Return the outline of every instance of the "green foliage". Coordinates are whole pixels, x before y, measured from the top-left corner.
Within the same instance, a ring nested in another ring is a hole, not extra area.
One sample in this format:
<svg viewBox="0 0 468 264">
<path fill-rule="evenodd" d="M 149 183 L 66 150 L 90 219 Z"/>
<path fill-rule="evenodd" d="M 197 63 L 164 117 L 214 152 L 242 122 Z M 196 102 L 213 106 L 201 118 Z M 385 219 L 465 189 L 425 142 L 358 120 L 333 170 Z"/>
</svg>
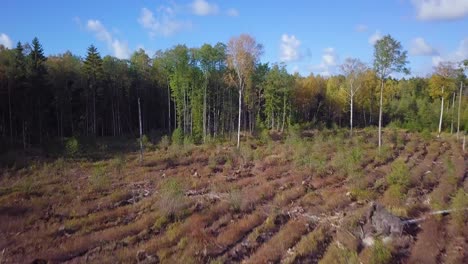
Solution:
<svg viewBox="0 0 468 264">
<path fill-rule="evenodd" d="M 174 178 L 170 178 L 163 182 L 160 188 L 160 198 L 157 204 L 159 210 L 163 216 L 170 218 L 177 218 L 178 215 L 181 215 L 188 202 L 184 195 L 184 191 L 182 185 L 178 180 Z"/>
<path fill-rule="evenodd" d="M 381 240 L 377 239 L 374 244 L 371 251 L 370 263 L 373 264 L 384 264 L 391 263 L 392 257 L 390 249 L 389 249 L 385 246 Z"/>
<path fill-rule="evenodd" d="M 320 259 L 319 264 L 358 264 L 360 263 L 356 252 L 354 252 L 342 246 L 338 246 L 338 245 L 334 243 L 334 244 L 330 245 L 322 259 Z"/>
<path fill-rule="evenodd" d="M 389 206 L 390 207 L 396 207 L 394 208 L 401 206 L 404 201 L 405 197 L 405 192 L 404 188 L 400 185 L 390 185 L 386 192 L 384 194 L 383 200 L 385 204 Z"/>
<path fill-rule="evenodd" d="M 230 208 L 235 212 L 240 212 L 241 207 L 242 203 L 242 194 L 240 190 L 238 189 L 234 189 L 229 192 L 228 202 L 229 200 Z"/>
<path fill-rule="evenodd" d="M 75 157 L 79 154 L 80 150 L 80 145 L 78 139 L 74 137 L 70 137 L 65 140 L 65 152 L 67 156 L 71 157 Z"/>
<path fill-rule="evenodd" d="M 91 186 L 94 191 L 103 191 L 109 188 L 110 186 L 110 179 L 106 172 L 106 168 L 104 164 L 100 163 L 99 163 L 95 165 L 93 169 L 92 174 L 89 178 L 89 182 Z"/>
<path fill-rule="evenodd" d="M 153 145 L 150 140 L 148 136 L 144 134 L 141 139 L 142 140 L 143 148 L 147 150 L 152 149 L 153 147 Z M 138 141 L 139 143 L 139 138 Z"/>
<path fill-rule="evenodd" d="M 454 197 L 452 198 L 451 209 L 456 210 L 451 214 L 454 221 L 457 229 L 461 231 L 466 227 L 466 223 L 468 219 L 468 194 L 462 189 L 464 188 L 460 188 L 456 193 Z"/>
<path fill-rule="evenodd" d="M 182 145 L 184 142 L 184 138 L 182 130 L 179 126 L 178 128 L 173 131 L 172 138 L 172 142 L 177 145 Z"/>
<path fill-rule="evenodd" d="M 409 170 L 407 166 L 402 159 L 397 159 L 396 161 L 392 163 L 391 171 L 387 176 L 387 182 L 391 185 L 399 185 L 404 188 L 408 187 L 410 183 L 410 175 Z"/>
<path fill-rule="evenodd" d="M 113 159 L 112 164 L 113 168 L 114 167 L 117 174 L 117 175 L 121 175 L 122 169 L 124 168 L 125 164 L 125 159 L 124 155 L 118 155 Z"/>
<path fill-rule="evenodd" d="M 170 138 L 166 135 L 164 135 L 161 139 L 158 144 L 158 148 L 160 149 L 164 149 L 166 150 L 170 147 L 171 143 L 171 142 Z"/>
<path fill-rule="evenodd" d="M 260 141 L 262 144 L 266 144 L 270 142 L 271 140 L 270 133 L 269 135 L 269 130 L 267 129 L 263 129 L 260 134 Z"/>
<path fill-rule="evenodd" d="M 288 112 L 290 101 L 291 90 L 293 80 L 287 72 L 285 65 L 274 65 L 271 70 L 267 73 L 265 83 L 265 103 L 264 114 L 266 117 L 265 122 L 268 128 L 280 130 L 283 125 L 283 120 L 287 125 L 289 115 Z"/>
</svg>

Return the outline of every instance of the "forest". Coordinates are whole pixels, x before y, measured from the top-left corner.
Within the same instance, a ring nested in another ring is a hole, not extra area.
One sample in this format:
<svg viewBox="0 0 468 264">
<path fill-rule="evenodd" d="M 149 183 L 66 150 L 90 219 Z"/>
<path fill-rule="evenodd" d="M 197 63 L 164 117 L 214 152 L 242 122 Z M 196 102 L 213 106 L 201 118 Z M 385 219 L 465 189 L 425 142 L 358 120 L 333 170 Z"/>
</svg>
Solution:
<svg viewBox="0 0 468 264">
<path fill-rule="evenodd" d="M 204 44 L 200 47 L 188 47 L 182 44 L 148 55 L 143 48 L 136 51 L 127 60 L 101 55 L 94 45 L 89 45 L 85 58 L 68 52 L 46 56 L 39 39 L 17 44 L 15 48 L 0 48 L 0 263 L 334 263 L 346 264 L 371 263 L 468 263 L 468 184 L 466 138 L 468 126 L 467 61 L 442 61 L 425 77 L 412 77 L 406 49 L 390 35 L 383 36 L 373 45 L 373 62 L 366 63 L 357 58 L 345 58 L 334 76 L 290 74 L 285 63 L 262 62 L 264 46 L 252 36 L 243 33 L 224 43 Z"/>
<path fill-rule="evenodd" d="M 102 57 L 94 45 L 89 45 L 85 59 L 66 51 L 62 54 L 46 56 L 37 37 L 29 43 L 18 42 L 15 49 L 0 48 L 0 150 L 42 147 L 52 144 L 66 144 L 67 140 L 108 137 L 139 138 L 139 110 L 141 110 L 141 127 L 144 140 L 155 143 L 165 134 L 177 144 L 187 142 L 199 144 L 208 140 L 240 138 L 240 134 L 260 135 L 264 130 L 283 131 L 293 126 L 310 129 L 357 128 L 372 126 L 392 126 L 416 131 L 462 133 L 468 128 L 468 108 L 466 104 L 466 70 L 468 62 L 442 62 L 426 77 L 407 77 L 407 53 L 398 41 L 388 35 L 374 45 L 374 62 L 370 66 L 355 58 L 347 58 L 340 67 L 340 74 L 330 76 L 290 74 L 283 63 L 261 62 L 263 46 L 251 36 L 244 34 L 230 39 L 227 43 L 205 44 L 200 47 L 188 47 L 182 44 L 148 55 L 142 48 L 134 52 L 128 61 L 109 56 Z"/>
</svg>

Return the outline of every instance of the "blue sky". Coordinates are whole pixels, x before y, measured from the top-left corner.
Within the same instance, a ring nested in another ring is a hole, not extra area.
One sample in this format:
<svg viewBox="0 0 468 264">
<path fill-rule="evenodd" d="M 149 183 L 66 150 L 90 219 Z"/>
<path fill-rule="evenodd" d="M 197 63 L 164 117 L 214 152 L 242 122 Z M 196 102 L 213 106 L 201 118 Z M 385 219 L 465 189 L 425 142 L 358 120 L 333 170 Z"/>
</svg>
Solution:
<svg viewBox="0 0 468 264">
<path fill-rule="evenodd" d="M 433 65 L 445 60 L 456 61 L 468 58 L 468 0 L 388 0 L 376 1 L 366 0 L 344 1 L 333 0 L 323 1 L 292 0 L 286 1 L 260 1 L 182 0 L 160 1 L 150 0 L 80 1 L 45 0 L 41 1 L 8 0 L 2 3 L 2 16 L 0 20 L 0 44 L 11 48 L 17 41 L 30 42 L 34 36 L 38 37 L 44 48 L 46 54 L 59 54 L 68 50 L 83 57 L 89 44 L 95 44 L 103 56 L 109 54 L 125 59 L 138 48 L 144 48 L 151 56 L 157 49 L 166 49 L 180 43 L 193 47 L 206 43 L 227 42 L 230 37 L 245 33 L 252 35 L 264 46 L 263 62 L 285 62 L 290 72 L 297 71 L 304 75 L 312 73 L 326 75 L 339 73 L 338 65 L 348 57 L 356 57 L 368 63 L 372 61 L 373 41 L 386 34 L 390 34 L 399 41 L 408 52 L 413 75 L 424 75 L 430 72 Z"/>
</svg>

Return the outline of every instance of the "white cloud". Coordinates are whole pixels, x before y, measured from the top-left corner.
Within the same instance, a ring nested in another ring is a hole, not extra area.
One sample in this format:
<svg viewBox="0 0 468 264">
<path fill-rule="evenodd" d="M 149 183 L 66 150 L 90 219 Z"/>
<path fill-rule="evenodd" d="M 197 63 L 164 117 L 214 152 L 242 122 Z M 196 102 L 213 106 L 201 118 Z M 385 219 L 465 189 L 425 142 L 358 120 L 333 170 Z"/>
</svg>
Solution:
<svg viewBox="0 0 468 264">
<path fill-rule="evenodd" d="M 321 62 L 318 66 L 314 67 L 315 69 L 319 71 L 319 74 L 325 76 L 331 76 L 334 71 L 336 67 L 337 63 L 338 57 L 334 48 L 333 47 L 329 47 L 325 49 L 324 49 Z"/>
<path fill-rule="evenodd" d="M 0 45 L 2 45 L 7 48 L 10 49 L 13 47 L 13 43 L 10 37 L 4 33 L 0 33 Z"/>
<path fill-rule="evenodd" d="M 468 15 L 468 0 L 411 0 L 416 10 L 417 18 L 421 20 L 450 20 L 459 19 L 464 17 Z"/>
<path fill-rule="evenodd" d="M 283 34 L 281 38 L 280 51 L 281 49 L 280 60 L 285 62 L 294 61 L 300 58 L 300 54 L 299 50 L 301 43 L 294 35 L 288 36 L 290 35 L 284 34 Z"/>
<path fill-rule="evenodd" d="M 199 16 L 214 15 L 219 13 L 219 8 L 216 4 L 207 2 L 208 1 L 202 0 L 195 0 L 191 5 L 192 13 Z"/>
<path fill-rule="evenodd" d="M 114 52 L 115 57 L 122 59 L 126 59 L 129 58 L 130 54 L 130 51 L 126 42 L 122 42 L 116 39 L 112 42 L 112 48 Z"/>
<path fill-rule="evenodd" d="M 418 37 L 414 39 L 413 39 L 411 43 L 410 50 L 410 54 L 416 56 L 424 56 L 437 55 L 438 53 L 435 49 L 428 44 L 422 37 Z"/>
<path fill-rule="evenodd" d="M 292 73 L 294 74 L 295 73 L 299 73 L 299 66 L 298 65 L 294 65 L 292 69 Z"/>
<path fill-rule="evenodd" d="M 458 47 L 453 56 L 455 61 L 460 61 L 468 58 L 468 37 L 465 37 L 460 43 Z"/>
<path fill-rule="evenodd" d="M 126 42 L 122 42 L 121 40 L 115 39 L 112 35 L 99 20 L 88 20 L 86 26 L 88 30 L 94 33 L 97 39 L 106 43 L 109 49 L 113 52 L 114 56 L 120 59 L 127 59 L 130 55 L 130 51 Z"/>
<path fill-rule="evenodd" d="M 435 67 L 437 65 L 442 61 L 459 62 L 463 60 L 468 58 L 468 37 L 465 37 L 465 38 L 461 40 L 456 50 L 452 52 L 450 52 L 446 54 L 434 56 L 432 58 L 432 62 Z"/>
<path fill-rule="evenodd" d="M 237 9 L 233 8 L 229 8 L 226 13 L 227 13 L 227 15 L 231 17 L 235 17 L 239 16 L 239 13 Z"/>
<path fill-rule="evenodd" d="M 357 26 L 356 24 L 355 30 L 358 32 L 364 32 L 368 30 L 368 26 L 364 24 L 358 24 Z"/>
<path fill-rule="evenodd" d="M 383 38 L 383 37 L 380 31 L 378 29 L 375 33 L 370 36 L 368 40 L 369 44 L 373 45 L 379 40 Z"/>
<path fill-rule="evenodd" d="M 178 21 L 174 18 L 174 10 L 169 7 L 163 7 L 158 10 L 159 16 L 157 19 L 149 9 L 145 8 L 142 9 L 138 21 L 144 28 L 148 30 L 151 37 L 159 35 L 167 37 L 172 35 L 184 29 L 191 27 L 191 23 L 189 23 Z"/>
</svg>

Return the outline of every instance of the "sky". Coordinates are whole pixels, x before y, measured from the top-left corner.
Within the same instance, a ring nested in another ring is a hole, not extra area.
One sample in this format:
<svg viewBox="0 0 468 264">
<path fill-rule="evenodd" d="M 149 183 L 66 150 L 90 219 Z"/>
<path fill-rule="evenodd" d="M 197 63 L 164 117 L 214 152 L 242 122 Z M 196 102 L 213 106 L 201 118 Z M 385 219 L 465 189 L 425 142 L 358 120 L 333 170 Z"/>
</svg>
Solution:
<svg viewBox="0 0 468 264">
<path fill-rule="evenodd" d="M 349 1 L 329 0 L 325 1 L 291 0 L 286 1 L 246 0 L 116 0 L 112 1 L 96 0 L 65 1 L 59 0 L 28 1 L 22 0 L 4 0 L 0 6 L 0 43 L 8 48 L 14 47 L 18 41 L 29 42 L 36 36 L 43 46 L 46 55 L 55 55 L 70 51 L 84 58 L 88 45 L 95 44 L 102 56 L 111 55 L 121 58 L 129 58 L 134 51 L 142 48 L 151 56 L 158 50 L 168 49 L 177 44 L 185 44 L 190 47 L 198 47 L 205 43 L 215 44 L 219 42 L 227 43 L 230 38 L 245 33 L 249 34 L 265 47 L 261 62 L 277 63 L 284 62 L 290 72 L 298 72 L 304 76 L 311 74 L 331 75 L 340 73 L 339 66 L 348 57 L 358 58 L 371 66 L 373 57 L 373 43 L 388 33 L 401 43 L 408 52 L 412 76 L 425 76 L 441 61 L 458 61 L 468 58 L 468 0 L 359 0 Z"/>
</svg>

